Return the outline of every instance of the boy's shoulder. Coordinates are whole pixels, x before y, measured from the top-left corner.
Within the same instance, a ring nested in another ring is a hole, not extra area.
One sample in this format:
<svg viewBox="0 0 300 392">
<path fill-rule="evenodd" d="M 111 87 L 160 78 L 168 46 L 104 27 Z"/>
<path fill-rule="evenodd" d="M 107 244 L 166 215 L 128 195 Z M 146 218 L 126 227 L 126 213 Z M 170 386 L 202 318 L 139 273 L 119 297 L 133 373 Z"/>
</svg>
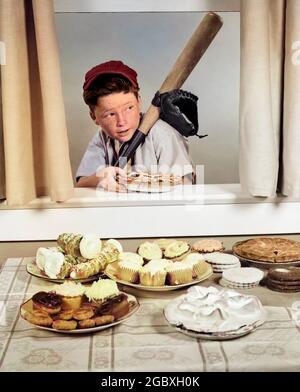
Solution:
<svg viewBox="0 0 300 392">
<path fill-rule="evenodd" d="M 107 143 L 107 137 L 105 133 L 100 129 L 93 135 L 94 136 L 90 139 L 90 143 L 91 145 L 102 146 Z"/>
<path fill-rule="evenodd" d="M 178 132 L 172 126 L 163 120 L 159 119 L 155 122 L 149 133 L 150 134 L 154 137 L 168 134 L 172 134 L 174 132 Z"/>
</svg>

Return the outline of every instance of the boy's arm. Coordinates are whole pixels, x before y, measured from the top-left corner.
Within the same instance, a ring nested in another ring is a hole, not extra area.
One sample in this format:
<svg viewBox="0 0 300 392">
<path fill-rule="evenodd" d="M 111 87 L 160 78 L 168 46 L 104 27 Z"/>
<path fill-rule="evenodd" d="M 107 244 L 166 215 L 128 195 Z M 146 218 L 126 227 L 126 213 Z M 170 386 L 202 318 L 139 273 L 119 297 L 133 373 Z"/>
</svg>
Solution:
<svg viewBox="0 0 300 392">
<path fill-rule="evenodd" d="M 127 192 L 126 185 L 127 179 L 127 175 L 125 171 L 117 167 L 113 167 L 109 166 L 101 169 L 94 174 L 90 176 L 84 176 L 79 179 L 76 185 L 78 187 L 91 187 L 96 188 L 99 186 L 105 190 L 109 191 L 122 192 Z"/>
<path fill-rule="evenodd" d="M 95 175 L 97 174 L 94 174 L 90 176 L 86 176 L 80 177 L 75 186 L 78 187 L 97 187 L 99 183 L 100 178 Z"/>
</svg>

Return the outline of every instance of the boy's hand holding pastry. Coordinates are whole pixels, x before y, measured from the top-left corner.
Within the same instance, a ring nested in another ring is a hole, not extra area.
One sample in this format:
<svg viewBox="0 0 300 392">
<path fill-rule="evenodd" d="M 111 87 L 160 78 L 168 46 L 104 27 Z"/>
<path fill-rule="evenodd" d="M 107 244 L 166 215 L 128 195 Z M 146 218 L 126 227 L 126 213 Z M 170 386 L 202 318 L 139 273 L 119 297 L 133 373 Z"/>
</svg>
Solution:
<svg viewBox="0 0 300 392">
<path fill-rule="evenodd" d="M 99 186 L 101 186 L 104 190 L 118 192 L 127 192 L 127 189 L 126 185 L 127 181 L 127 176 L 126 172 L 122 169 L 118 167 L 114 167 L 110 166 L 102 169 L 97 172 L 96 175 L 99 179 L 98 187 Z"/>
</svg>

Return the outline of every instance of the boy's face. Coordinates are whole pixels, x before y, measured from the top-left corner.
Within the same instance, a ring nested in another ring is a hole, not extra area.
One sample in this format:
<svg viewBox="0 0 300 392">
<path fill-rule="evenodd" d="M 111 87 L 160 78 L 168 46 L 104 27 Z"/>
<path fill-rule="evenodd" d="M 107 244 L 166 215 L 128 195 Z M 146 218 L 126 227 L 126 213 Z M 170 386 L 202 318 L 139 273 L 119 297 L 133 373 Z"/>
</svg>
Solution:
<svg viewBox="0 0 300 392">
<path fill-rule="evenodd" d="M 94 111 L 90 113 L 92 118 L 95 122 L 98 125 L 104 130 L 109 137 L 116 139 L 123 143 L 131 139 L 140 122 L 140 100 L 131 92 L 128 93 L 120 92 L 101 97 L 98 98 L 97 106 L 95 107 Z"/>
</svg>

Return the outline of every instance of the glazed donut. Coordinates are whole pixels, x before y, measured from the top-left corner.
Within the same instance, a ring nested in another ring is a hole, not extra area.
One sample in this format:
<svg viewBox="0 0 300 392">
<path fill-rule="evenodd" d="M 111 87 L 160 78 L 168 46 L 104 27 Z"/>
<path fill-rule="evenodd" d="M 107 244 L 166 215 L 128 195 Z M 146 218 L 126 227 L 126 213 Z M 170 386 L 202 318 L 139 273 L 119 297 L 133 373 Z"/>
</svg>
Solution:
<svg viewBox="0 0 300 392">
<path fill-rule="evenodd" d="M 33 308 L 39 310 L 44 311 L 49 314 L 56 314 L 60 312 L 61 308 L 62 301 L 61 296 L 58 295 L 52 292 L 44 292 L 43 291 L 36 293 L 32 298 Z"/>
<path fill-rule="evenodd" d="M 110 315 L 114 316 L 115 321 L 116 320 L 122 317 L 128 313 L 129 311 L 129 305 L 127 297 L 125 294 L 121 293 L 121 294 L 109 299 L 102 304 L 98 310 L 98 314 L 101 315 Z"/>
</svg>

